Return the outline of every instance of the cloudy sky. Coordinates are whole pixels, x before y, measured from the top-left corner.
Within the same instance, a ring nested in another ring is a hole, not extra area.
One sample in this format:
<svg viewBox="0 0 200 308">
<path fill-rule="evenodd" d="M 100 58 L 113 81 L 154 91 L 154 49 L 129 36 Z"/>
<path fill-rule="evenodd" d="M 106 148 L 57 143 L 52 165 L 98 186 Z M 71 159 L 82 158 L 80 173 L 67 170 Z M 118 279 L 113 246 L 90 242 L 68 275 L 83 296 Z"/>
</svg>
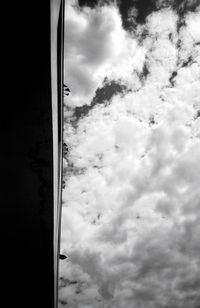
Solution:
<svg viewBox="0 0 200 308">
<path fill-rule="evenodd" d="M 200 308 L 200 117 L 200 0 L 142 0 L 100 1 L 66 0 L 65 44 L 65 82 L 72 91 L 65 101 L 65 114 L 64 141 L 68 150 L 64 156 L 64 179 L 62 219 L 61 252 L 68 258 L 60 261 L 60 273 L 59 306 L 74 308 Z"/>
</svg>

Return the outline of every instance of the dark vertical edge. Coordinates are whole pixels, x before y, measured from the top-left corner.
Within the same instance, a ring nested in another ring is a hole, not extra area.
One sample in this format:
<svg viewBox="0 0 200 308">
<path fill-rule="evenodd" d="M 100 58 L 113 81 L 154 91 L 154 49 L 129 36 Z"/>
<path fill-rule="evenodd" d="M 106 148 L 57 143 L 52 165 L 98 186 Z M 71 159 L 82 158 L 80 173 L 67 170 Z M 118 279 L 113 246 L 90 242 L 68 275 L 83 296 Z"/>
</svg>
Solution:
<svg viewBox="0 0 200 308">
<path fill-rule="evenodd" d="M 0 210 L 1 222 L 1 266 L 0 270 L 1 284 L 1 307 L 9 308 L 14 306 L 22 308 L 32 307 L 43 308 L 53 308 L 53 251 L 52 247 L 53 239 L 53 203 L 52 199 L 53 191 L 52 179 L 53 175 L 52 160 L 52 128 L 50 54 L 50 1 L 31 2 L 23 0 L 19 1 L 5 1 L 2 5 L 2 12 L 5 17 L 2 21 L 3 29 L 2 33 L 3 37 L 2 49 L 4 53 L 1 70 L 3 85 L 1 90 L 6 93 L 1 96 L 2 107 L 1 112 L 1 181 Z"/>
<path fill-rule="evenodd" d="M 55 204 L 57 210 L 56 213 L 55 226 L 54 224 L 55 233 L 54 244 L 56 253 L 55 254 L 55 263 L 54 261 L 55 271 L 54 283 L 55 285 L 54 304 L 55 308 L 58 306 L 58 291 L 59 269 L 59 258 L 60 244 L 61 222 L 61 215 L 62 193 L 62 172 L 63 166 L 62 162 L 63 150 L 62 143 L 63 145 L 63 76 L 64 68 L 63 70 L 64 64 L 64 21 L 65 1 L 61 0 L 59 10 L 58 22 L 57 27 L 57 44 L 56 48 L 57 56 L 57 138 L 58 138 L 57 142 L 58 150 L 57 148 L 58 153 L 57 162 L 58 166 L 57 173 L 58 171 L 57 178 L 57 187 L 54 188 L 57 189 L 57 204 Z"/>
<path fill-rule="evenodd" d="M 58 67 L 60 71 L 57 76 L 60 76 L 59 91 L 60 96 L 59 103 L 60 101 L 59 110 L 59 118 L 58 122 L 59 128 L 58 138 L 59 142 L 59 182 L 58 203 L 58 243 L 57 270 L 57 297 L 58 295 L 59 271 L 59 260 L 60 248 L 61 228 L 62 206 L 62 189 L 63 167 L 63 109 L 64 93 L 63 89 L 64 79 L 64 36 L 65 14 L 65 0 L 61 0 L 60 17 L 60 47 L 59 45 L 60 51 L 60 64 L 58 61 Z M 58 297 L 57 299 L 57 306 L 58 304 Z"/>
<path fill-rule="evenodd" d="M 58 307 L 57 306 L 57 275 L 57 262 L 58 256 L 57 258 L 58 253 L 57 249 L 58 237 L 58 200 L 59 178 L 59 154 L 58 131 L 58 123 L 59 115 L 58 110 L 59 104 L 58 100 L 59 84 L 58 86 L 59 77 L 57 76 L 58 72 L 58 64 L 57 62 L 59 58 L 58 51 L 59 53 L 58 46 L 58 34 L 59 36 L 58 28 L 60 5 L 61 4 L 60 0 L 51 0 L 51 92 L 52 114 L 53 140 L 53 217 L 54 215 L 53 222 L 53 253 L 54 263 L 53 267 L 54 277 L 54 308 Z"/>
</svg>

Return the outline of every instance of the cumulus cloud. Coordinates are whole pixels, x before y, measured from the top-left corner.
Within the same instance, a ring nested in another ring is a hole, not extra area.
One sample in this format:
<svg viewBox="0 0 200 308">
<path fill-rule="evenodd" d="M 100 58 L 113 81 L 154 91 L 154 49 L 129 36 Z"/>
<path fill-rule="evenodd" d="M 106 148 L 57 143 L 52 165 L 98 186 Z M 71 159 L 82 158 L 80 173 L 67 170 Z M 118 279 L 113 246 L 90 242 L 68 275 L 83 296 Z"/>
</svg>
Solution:
<svg viewBox="0 0 200 308">
<path fill-rule="evenodd" d="M 200 154 L 200 58 L 198 25 L 200 18 L 200 9 L 184 12 L 184 21 L 179 28 L 180 17 L 177 11 L 167 5 L 148 15 L 144 24 L 140 24 L 131 32 L 123 29 L 120 15 L 116 6 L 106 4 L 92 8 L 86 7 L 79 8 L 77 3 L 69 1 L 66 22 L 66 51 L 65 72 L 66 83 L 74 89 L 74 93 L 65 100 L 71 109 L 85 104 L 91 106 L 85 116 L 79 117 L 75 125 L 68 118 L 64 128 L 64 138 L 69 148 L 69 153 L 64 159 L 64 175 L 66 186 L 63 192 L 61 252 L 67 254 L 68 258 L 60 262 L 60 307 L 80 308 L 121 308 L 125 307 L 158 308 L 198 308 L 200 304 L 200 246 L 199 242 L 200 230 L 200 208 L 199 204 L 200 168 L 199 160 Z M 127 86 L 123 93 L 117 93 L 108 100 L 104 99 L 101 103 L 91 104 L 94 94 L 105 78 L 109 81 L 115 80 Z M 114 45 L 109 46 L 111 41 L 116 43 L 123 42 L 118 51 L 112 49 Z M 119 62 L 120 54 L 124 55 Z M 70 114 L 66 111 L 66 118 Z"/>
<path fill-rule="evenodd" d="M 112 79 L 119 79 L 119 69 L 122 73 L 122 67 L 125 68 L 121 78 L 127 79 L 131 72 L 134 68 L 141 70 L 144 59 L 144 50 L 138 46 L 136 40 L 130 38 L 130 36 L 122 27 L 121 19 L 117 7 L 113 4 L 109 6 L 100 6 L 93 9 L 88 7 L 80 10 L 77 6 L 76 1 L 67 1 L 66 10 L 66 19 L 65 26 L 66 30 L 65 39 L 65 79 L 72 92 L 70 103 L 72 108 L 78 106 L 89 105 L 95 94 L 96 89 L 102 85 L 105 76 L 112 76 Z"/>
</svg>

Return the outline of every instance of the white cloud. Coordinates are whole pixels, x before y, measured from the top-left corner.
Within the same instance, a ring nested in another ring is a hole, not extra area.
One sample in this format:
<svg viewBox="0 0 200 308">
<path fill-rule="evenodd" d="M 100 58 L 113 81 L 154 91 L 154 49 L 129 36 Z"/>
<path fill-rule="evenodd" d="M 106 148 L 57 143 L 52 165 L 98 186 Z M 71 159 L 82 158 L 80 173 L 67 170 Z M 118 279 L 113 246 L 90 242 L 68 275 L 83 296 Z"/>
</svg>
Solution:
<svg viewBox="0 0 200 308">
<path fill-rule="evenodd" d="M 137 46 L 136 40 L 129 38 L 130 35 L 123 30 L 120 15 L 115 5 L 99 7 L 95 9 L 87 8 L 79 9 L 71 3 L 76 3 L 76 1 L 68 1 L 66 7 L 66 19 L 65 26 L 66 30 L 65 41 L 65 79 L 72 93 L 69 103 L 72 107 L 81 106 L 85 104 L 89 105 L 98 87 L 100 87 L 105 77 L 118 78 L 119 71 L 122 73 L 120 77 L 126 79 L 134 68 L 141 70 L 144 59 L 144 50 Z"/>
<path fill-rule="evenodd" d="M 71 98 L 70 104 L 79 105 L 80 100 L 89 103 L 93 92 L 99 85 L 96 80 L 96 75 L 87 75 L 87 70 L 101 71 L 101 76 L 123 80 L 133 90 L 122 95 L 115 95 L 107 105 L 100 104 L 93 107 L 88 115 L 79 120 L 77 128 L 68 125 L 65 131 L 65 137 L 70 149 L 68 165 L 73 163 L 72 171 L 68 177 L 63 194 L 63 205 L 61 250 L 68 254 L 68 260 L 60 262 L 60 276 L 75 282 L 60 288 L 60 299 L 68 302 L 68 307 L 115 308 L 129 307 L 154 308 L 178 308 L 199 307 L 200 299 L 200 264 L 199 260 L 200 248 L 199 242 L 200 230 L 199 221 L 200 217 L 199 194 L 200 180 L 200 145 L 199 118 L 195 118 L 196 111 L 200 108 L 200 71 L 199 52 L 194 42 L 199 38 L 194 24 L 198 22 L 198 12 L 186 14 L 186 24 L 178 34 L 176 28 L 177 15 L 169 9 L 163 9 L 149 16 L 145 25 L 149 35 L 139 46 L 142 29 L 139 25 L 137 35 L 127 35 L 121 27 L 121 22 L 116 8 L 104 6 L 100 9 L 78 11 L 73 8 L 71 17 L 78 24 L 77 14 L 81 17 L 80 24 L 71 28 L 76 33 L 73 40 L 81 30 L 88 41 L 83 43 L 71 43 L 76 54 L 80 48 L 82 56 L 77 73 L 85 67 L 84 75 L 90 87 L 87 94 L 83 94 L 84 84 L 79 85 L 76 96 Z M 100 53 L 90 61 L 90 52 L 95 46 L 88 47 L 96 32 L 94 18 L 97 18 L 103 34 L 109 23 L 113 25 L 112 35 L 123 34 L 123 39 L 129 48 L 122 48 L 121 52 L 125 55 L 120 63 L 116 63 L 117 55 L 105 46 L 108 42 L 105 35 L 105 41 L 99 42 Z M 149 74 L 141 81 L 135 69 L 137 55 L 139 60 L 138 69 L 141 73 L 144 62 L 148 64 Z M 169 79 L 174 70 L 178 73 L 174 77 L 174 85 L 170 84 Z M 94 21 L 94 29 L 90 29 L 90 36 L 85 29 Z M 120 28 L 116 32 L 114 15 Z M 71 70 L 76 70 L 75 62 L 71 61 Z M 191 60 L 186 66 L 182 65 L 191 55 Z M 178 38 L 180 42 L 180 50 L 176 49 Z M 112 62 L 109 72 L 104 68 Z M 173 39 L 168 36 L 171 32 Z M 137 87 L 133 85 L 137 80 Z M 103 18 L 102 12 L 106 12 Z"/>
</svg>

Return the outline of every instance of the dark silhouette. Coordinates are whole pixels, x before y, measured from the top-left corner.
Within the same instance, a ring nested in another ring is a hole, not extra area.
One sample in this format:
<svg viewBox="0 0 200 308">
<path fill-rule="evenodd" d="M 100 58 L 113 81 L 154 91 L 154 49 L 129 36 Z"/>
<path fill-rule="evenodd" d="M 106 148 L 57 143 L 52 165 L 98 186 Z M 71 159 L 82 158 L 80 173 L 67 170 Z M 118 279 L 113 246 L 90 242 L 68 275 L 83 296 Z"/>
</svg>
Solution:
<svg viewBox="0 0 200 308">
<path fill-rule="evenodd" d="M 62 254 L 60 254 L 59 258 L 62 260 L 66 259 L 68 257 Z"/>
</svg>

